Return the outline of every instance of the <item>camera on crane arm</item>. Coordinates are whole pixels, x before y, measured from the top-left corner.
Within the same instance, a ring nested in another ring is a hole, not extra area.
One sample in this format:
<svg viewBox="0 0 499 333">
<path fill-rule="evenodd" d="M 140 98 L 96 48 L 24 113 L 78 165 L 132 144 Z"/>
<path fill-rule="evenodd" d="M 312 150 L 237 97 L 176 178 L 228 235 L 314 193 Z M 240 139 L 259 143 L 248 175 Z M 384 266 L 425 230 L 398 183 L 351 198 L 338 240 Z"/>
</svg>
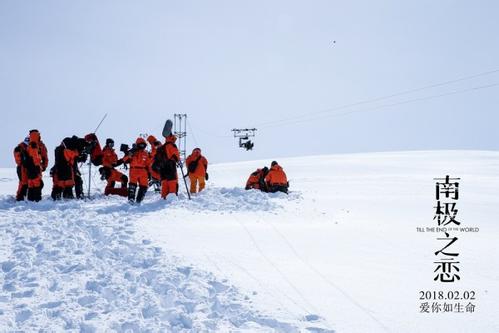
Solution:
<svg viewBox="0 0 499 333">
<path fill-rule="evenodd" d="M 256 136 L 255 135 L 257 130 L 256 128 L 240 128 L 238 129 L 233 129 L 232 131 L 234 135 L 234 137 L 239 139 L 239 147 L 242 148 L 246 149 L 246 151 L 249 151 L 253 149 L 254 145 L 254 143 L 249 139 Z"/>
</svg>

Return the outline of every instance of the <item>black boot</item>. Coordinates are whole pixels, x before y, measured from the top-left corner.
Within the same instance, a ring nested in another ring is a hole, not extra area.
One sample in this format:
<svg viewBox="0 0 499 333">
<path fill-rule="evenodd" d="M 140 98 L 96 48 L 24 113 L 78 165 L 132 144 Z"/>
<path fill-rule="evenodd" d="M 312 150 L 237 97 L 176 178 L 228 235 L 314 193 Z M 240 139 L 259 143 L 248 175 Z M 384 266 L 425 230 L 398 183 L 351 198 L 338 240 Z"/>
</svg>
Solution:
<svg viewBox="0 0 499 333">
<path fill-rule="evenodd" d="M 29 201 L 33 201 L 37 202 L 41 200 L 41 187 L 30 187 L 32 188 L 28 188 L 27 198 Z"/>
<path fill-rule="evenodd" d="M 75 180 L 74 178 L 75 184 L 75 190 L 76 198 L 79 199 L 84 199 L 83 186 L 83 180 L 80 175 L 75 175 Z"/>
<path fill-rule="evenodd" d="M 144 186 L 140 186 L 139 189 L 137 196 L 137 203 L 140 203 L 143 199 L 147 191 L 148 187 Z"/>
<path fill-rule="evenodd" d="M 73 191 L 73 187 L 72 186 L 68 186 L 66 187 L 65 187 L 62 194 L 63 198 L 68 199 L 74 199 Z"/>
<path fill-rule="evenodd" d="M 37 202 L 41 201 L 42 197 L 42 191 L 43 185 L 34 188 L 34 201 Z"/>
<path fill-rule="evenodd" d="M 128 191 L 128 199 L 130 203 L 134 203 L 135 199 L 136 190 L 137 186 L 136 184 L 129 184 Z"/>
<path fill-rule="evenodd" d="M 23 185 L 20 191 L 16 197 L 16 200 L 19 201 L 24 201 L 27 195 L 28 187 L 27 185 Z"/>
<path fill-rule="evenodd" d="M 125 175 L 124 174 L 121 178 L 121 187 L 123 188 L 127 188 L 128 184 L 128 177 Z"/>
<path fill-rule="evenodd" d="M 54 186 L 51 193 L 51 196 L 54 201 L 59 200 L 61 199 L 62 189 L 61 187 L 55 186 Z"/>
<path fill-rule="evenodd" d="M 35 193 L 34 188 L 28 188 L 27 195 L 27 200 L 30 201 L 34 201 L 35 195 Z"/>
</svg>

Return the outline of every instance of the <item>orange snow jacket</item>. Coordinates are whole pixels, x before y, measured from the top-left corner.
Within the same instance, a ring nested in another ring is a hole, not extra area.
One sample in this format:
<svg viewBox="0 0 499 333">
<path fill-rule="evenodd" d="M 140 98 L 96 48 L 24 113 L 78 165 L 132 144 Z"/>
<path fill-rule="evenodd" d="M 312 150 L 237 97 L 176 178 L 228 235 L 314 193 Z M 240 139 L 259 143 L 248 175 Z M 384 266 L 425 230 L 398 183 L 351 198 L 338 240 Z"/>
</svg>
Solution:
<svg viewBox="0 0 499 333">
<path fill-rule="evenodd" d="M 262 182 L 261 180 L 263 176 L 263 169 L 258 169 L 250 175 L 248 179 L 246 184 L 246 188 L 247 190 L 252 189 L 262 189 Z"/>
<path fill-rule="evenodd" d="M 168 160 L 172 160 L 176 162 L 180 162 L 180 154 L 178 149 L 175 143 L 177 139 L 174 135 L 170 135 L 166 138 L 165 143 L 163 146 L 165 150 L 166 156 Z"/>
<path fill-rule="evenodd" d="M 268 185 L 272 186 L 277 185 L 287 185 L 287 177 L 281 166 L 277 164 L 270 169 L 268 174 L 265 179 Z"/>
<path fill-rule="evenodd" d="M 68 165 L 70 165 L 72 167 L 74 166 L 75 162 L 76 159 L 79 155 L 78 151 L 65 148 L 63 152 L 65 160 L 67 161 Z"/>
<path fill-rule="evenodd" d="M 114 149 L 110 147 L 107 146 L 102 149 L 102 163 L 103 167 L 112 168 L 114 168 L 117 164 L 118 159 L 117 154 L 116 154 Z"/>
<path fill-rule="evenodd" d="M 133 154 L 125 156 L 122 160 L 126 163 L 130 163 L 130 168 L 133 169 L 143 169 L 147 171 L 149 170 L 150 160 L 149 153 L 143 150 L 138 150 L 133 153 Z"/>
<path fill-rule="evenodd" d="M 29 134 L 30 142 L 32 142 L 36 143 L 39 151 L 40 158 L 41 158 L 39 167 L 40 166 L 42 171 L 45 171 L 48 165 L 49 160 L 48 159 L 48 153 L 47 149 L 45 145 L 41 139 L 41 136 L 38 130 L 31 130 Z"/>
<path fill-rule="evenodd" d="M 24 157 L 22 156 L 26 153 L 27 145 L 25 142 L 20 142 L 15 148 L 13 154 L 14 152 L 14 158 L 17 166 L 22 166 L 23 159 Z"/>
<path fill-rule="evenodd" d="M 189 174 L 199 177 L 205 177 L 206 175 L 208 165 L 208 161 L 205 157 L 201 155 L 201 153 L 199 149 L 195 149 L 192 154 L 187 157 L 186 161 L 186 165 L 189 171 Z M 191 163 L 197 163 L 197 165 L 193 172 L 192 170 L 191 172 L 191 166 L 190 168 Z"/>
</svg>

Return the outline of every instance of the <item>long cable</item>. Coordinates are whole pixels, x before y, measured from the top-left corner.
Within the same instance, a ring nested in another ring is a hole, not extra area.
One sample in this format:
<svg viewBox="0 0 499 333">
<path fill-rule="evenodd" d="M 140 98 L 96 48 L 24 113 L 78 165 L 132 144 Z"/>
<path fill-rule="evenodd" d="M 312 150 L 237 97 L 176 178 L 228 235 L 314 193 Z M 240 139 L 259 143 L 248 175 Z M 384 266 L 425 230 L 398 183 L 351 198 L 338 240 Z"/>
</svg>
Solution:
<svg viewBox="0 0 499 333">
<path fill-rule="evenodd" d="M 211 133 L 201 129 L 202 128 L 198 127 L 194 124 L 192 124 L 192 126 L 197 128 L 198 132 L 200 132 L 208 136 L 219 139 L 230 138 L 228 137 L 232 138 L 234 136 L 230 135 L 222 135 Z"/>
<path fill-rule="evenodd" d="M 245 231 L 251 240 L 257 250 L 265 261 L 273 268 L 274 268 L 281 277 L 295 292 L 302 300 L 306 304 L 308 308 L 313 310 L 317 315 L 319 312 L 316 308 L 303 294 L 289 279 L 282 271 L 264 252 L 260 247 L 250 231 L 248 229 L 242 222 L 238 220 L 238 222 L 242 227 Z M 323 318 L 326 322 L 327 324 L 327 319 Z"/>
<path fill-rule="evenodd" d="M 248 277 L 253 280 L 270 296 L 280 305 L 282 310 L 288 313 L 293 319 L 300 321 L 301 317 L 292 312 L 281 302 L 279 297 L 276 297 L 276 293 L 275 295 L 273 291 L 278 292 L 292 302 L 292 303 L 303 311 L 307 312 L 307 310 L 285 293 L 276 288 L 272 286 L 273 290 L 267 285 L 255 276 L 249 271 L 241 265 L 237 263 L 218 253 L 216 253 L 217 258 L 224 260 L 228 264 L 232 265 L 240 270 Z M 220 273 L 225 274 L 216 262 L 214 262 L 208 255 L 204 254 L 207 260 L 211 262 L 218 269 Z"/>
<path fill-rule="evenodd" d="M 199 145 L 197 141 L 196 137 L 193 130 L 192 131 L 192 127 L 191 127 L 189 119 L 186 119 L 187 125 L 192 135 L 194 141 L 196 145 L 196 146 L 200 146 Z"/>
<path fill-rule="evenodd" d="M 316 114 L 322 114 L 357 106 L 377 102 L 388 99 L 409 94 L 434 88 L 447 85 L 480 77 L 494 74 L 499 72 L 499 69 L 492 70 L 458 78 L 424 86 L 399 92 L 383 96 L 352 103 L 343 105 L 336 107 L 330 108 L 315 112 L 309 113 L 287 118 L 285 118 L 267 122 L 258 123 L 253 126 L 258 127 L 268 127 L 265 125 L 269 125 L 294 120 L 302 119 L 301 118 Z"/>
<path fill-rule="evenodd" d="M 271 226 L 274 231 L 284 242 L 291 250 L 297 259 L 298 259 L 329 285 L 341 293 L 345 297 L 353 304 L 366 314 L 382 328 L 386 332 L 390 332 L 390 330 L 366 308 L 357 301 L 340 287 L 331 281 L 321 272 L 314 266 L 307 261 L 300 255 L 292 244 L 277 228 L 271 221 L 267 221 Z"/>
<path fill-rule="evenodd" d="M 368 112 L 380 109 L 387 108 L 410 103 L 428 100 L 435 99 L 447 96 L 485 89 L 494 87 L 499 86 L 499 83 L 491 83 L 493 84 L 484 85 L 465 89 L 453 91 L 445 93 L 412 99 L 408 100 L 379 106 L 365 109 L 347 111 L 342 113 L 330 114 L 326 114 L 319 116 L 314 117 L 314 116 L 305 119 L 297 120 L 291 120 L 285 121 L 279 124 L 264 126 L 260 128 L 267 128 L 274 127 L 283 126 L 301 123 L 308 122 L 313 120 L 336 117 L 343 116 L 355 113 Z"/>
</svg>

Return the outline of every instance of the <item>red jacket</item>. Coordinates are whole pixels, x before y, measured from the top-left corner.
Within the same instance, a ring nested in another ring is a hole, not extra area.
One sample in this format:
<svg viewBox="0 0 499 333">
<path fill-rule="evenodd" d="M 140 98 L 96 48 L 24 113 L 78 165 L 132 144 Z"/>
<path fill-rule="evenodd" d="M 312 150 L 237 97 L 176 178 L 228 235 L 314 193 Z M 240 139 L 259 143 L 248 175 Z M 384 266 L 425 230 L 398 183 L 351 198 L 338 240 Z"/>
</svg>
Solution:
<svg viewBox="0 0 499 333">
<path fill-rule="evenodd" d="M 195 150 L 192 154 L 187 157 L 186 161 L 186 165 L 189 171 L 189 174 L 200 177 L 205 177 L 207 171 L 208 163 L 207 159 L 203 156 L 202 156 L 200 152 L 196 151 Z M 195 170 L 194 171 L 190 171 L 189 165 L 194 162 L 194 164 L 197 160 L 197 165 Z"/>
<path fill-rule="evenodd" d="M 266 185 L 263 183 L 263 179 L 264 173 L 263 169 L 258 169 L 250 175 L 247 181 L 246 185 L 246 189 L 258 189 L 265 190 L 261 187 Z"/>
<path fill-rule="evenodd" d="M 117 154 L 116 154 L 114 149 L 106 146 L 102 151 L 102 165 L 105 167 L 112 168 L 116 166 L 118 159 Z"/>
<path fill-rule="evenodd" d="M 130 167 L 132 170 L 135 169 L 143 169 L 147 171 L 148 171 L 150 163 L 150 160 L 149 153 L 144 150 L 137 150 L 131 155 L 125 156 L 122 160 L 126 163 L 130 163 Z"/>
<path fill-rule="evenodd" d="M 281 166 L 277 164 L 270 169 L 268 174 L 265 179 L 265 180 L 269 186 L 278 185 L 287 185 L 287 177 Z"/>
</svg>

